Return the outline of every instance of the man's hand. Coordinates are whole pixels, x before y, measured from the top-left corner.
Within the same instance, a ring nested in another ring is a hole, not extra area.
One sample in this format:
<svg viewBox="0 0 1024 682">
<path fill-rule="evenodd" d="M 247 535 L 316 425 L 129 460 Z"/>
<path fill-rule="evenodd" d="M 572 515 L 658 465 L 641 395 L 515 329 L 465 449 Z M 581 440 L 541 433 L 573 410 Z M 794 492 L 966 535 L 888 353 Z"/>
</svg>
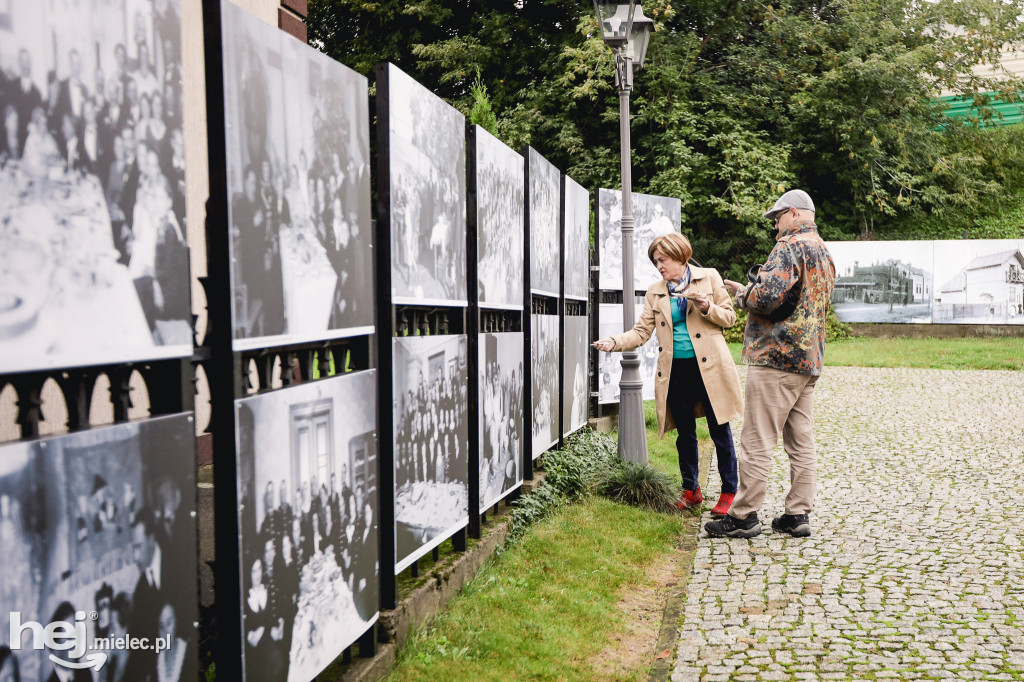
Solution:
<svg viewBox="0 0 1024 682">
<path fill-rule="evenodd" d="M 744 288 L 740 283 L 732 280 L 724 279 L 723 282 L 724 285 L 731 295 L 735 296 L 737 292 Z"/>
</svg>

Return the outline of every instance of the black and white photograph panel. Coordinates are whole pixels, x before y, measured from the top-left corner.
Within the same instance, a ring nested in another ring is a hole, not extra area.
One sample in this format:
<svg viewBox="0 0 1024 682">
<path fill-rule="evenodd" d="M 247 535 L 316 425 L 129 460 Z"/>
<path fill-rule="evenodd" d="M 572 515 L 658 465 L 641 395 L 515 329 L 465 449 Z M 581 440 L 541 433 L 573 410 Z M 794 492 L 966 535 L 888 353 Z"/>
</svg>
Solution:
<svg viewBox="0 0 1024 682">
<path fill-rule="evenodd" d="M 185 223 L 185 149 L 181 107 L 182 82 L 180 0 L 80 0 L 76 2 L 8 2 L 0 2 L 0 254 L 0 373 L 184 356 L 192 353 L 189 259 Z"/>
<path fill-rule="evenodd" d="M 960 241 L 934 241 L 935 284 L 932 321 L 936 323 L 994 324 L 1024 325 L 1024 240 L 960 240 Z"/>
<path fill-rule="evenodd" d="M 844 241 L 826 243 L 836 265 L 836 279 L 831 301 L 840 320 L 846 322 L 892 323 L 928 323 L 932 321 L 932 311 L 935 300 L 933 269 L 933 241 Z"/>
<path fill-rule="evenodd" d="M 528 206 L 530 226 L 530 284 L 532 292 L 554 296 L 560 296 L 560 212 L 561 172 L 532 147 L 528 151 L 529 173 L 529 189 Z"/>
<path fill-rule="evenodd" d="M 559 410 L 559 394 L 560 386 L 559 365 L 560 345 L 558 316 L 533 314 L 531 350 L 533 428 L 532 439 L 532 456 L 534 460 L 558 442 L 560 417 Z"/>
<path fill-rule="evenodd" d="M 485 510 L 522 484 L 521 456 L 524 433 L 524 399 L 523 390 L 524 368 L 524 342 L 522 332 L 481 334 L 479 347 L 480 387 L 480 491 L 479 508 Z"/>
<path fill-rule="evenodd" d="M 0 632 L 0 645 L 8 648 L 20 674 L 6 679 L 34 682 L 94 679 L 86 665 L 98 671 L 95 679 L 126 682 L 137 680 L 168 680 L 190 682 L 198 677 L 198 637 L 197 558 L 194 493 L 195 429 L 190 413 L 89 430 L 44 440 L 13 442 L 0 448 L 0 548 L 6 561 L 0 575 L 0 611 L 20 613 L 21 620 L 48 624 L 62 621 L 85 628 L 84 648 L 61 651 L 33 648 L 31 629 L 23 629 L 21 641 L 10 642 L 8 628 Z M 163 638 L 164 650 L 125 650 L 99 640 L 128 637 Z M 89 615 L 76 620 L 79 611 Z"/>
<path fill-rule="evenodd" d="M 563 435 L 568 435 L 586 424 L 588 417 L 588 364 L 590 347 L 588 343 L 588 316 L 568 316 L 564 318 L 565 329 L 563 389 L 563 408 L 562 421 Z"/>
<path fill-rule="evenodd" d="M 650 284 L 659 280 L 661 276 L 648 258 L 647 250 L 654 238 L 668 233 L 681 231 L 681 201 L 674 198 L 632 193 L 632 204 L 635 226 L 633 237 L 634 257 L 634 291 L 645 291 Z M 599 288 L 607 290 L 623 290 L 621 217 L 622 213 L 622 191 L 601 189 L 599 193 L 598 206 L 599 214 L 598 219 L 599 227 L 598 242 L 600 265 Z"/>
<path fill-rule="evenodd" d="M 523 157 L 479 126 L 475 126 L 476 160 L 476 186 L 478 253 L 478 299 L 480 304 L 493 308 L 521 309 L 523 300 L 524 247 L 525 175 Z"/>
<path fill-rule="evenodd" d="M 589 290 L 590 274 L 589 270 L 590 258 L 590 193 L 571 178 L 565 175 L 565 230 L 563 254 L 565 265 L 564 297 L 574 299 L 587 301 Z"/>
<path fill-rule="evenodd" d="M 324 379 L 236 401 L 240 513 L 241 597 L 245 679 L 250 682 L 259 680 L 301 682 L 312 680 L 376 621 L 378 612 L 378 501 L 376 429 L 376 371 L 368 370 Z"/>
<path fill-rule="evenodd" d="M 462 114 L 390 63 L 387 74 L 389 160 L 392 293 L 394 303 L 466 305 L 468 300 L 466 256 L 466 225 L 465 122 Z"/>
<path fill-rule="evenodd" d="M 598 378 L 599 403 L 604 404 L 619 403 L 622 352 L 609 353 L 598 351 Z M 657 368 L 658 346 L 656 336 L 652 335 L 648 343 L 637 349 L 640 362 L 639 369 L 643 383 L 642 393 L 644 400 L 653 400 Z M 601 304 L 599 308 L 599 339 L 623 333 L 623 313 L 621 304 Z M 634 320 L 638 319 L 643 309 L 643 303 L 637 303 Z"/>
<path fill-rule="evenodd" d="M 469 438 L 468 429 L 468 348 L 466 335 L 444 335 L 394 338 L 394 430 L 396 574 L 468 523 Z"/>
<path fill-rule="evenodd" d="M 369 133 L 366 79 L 229 2 L 223 2 L 225 103 L 233 288 L 234 348 L 241 349 L 368 333 L 373 331 L 374 308 L 370 224 Z"/>
</svg>

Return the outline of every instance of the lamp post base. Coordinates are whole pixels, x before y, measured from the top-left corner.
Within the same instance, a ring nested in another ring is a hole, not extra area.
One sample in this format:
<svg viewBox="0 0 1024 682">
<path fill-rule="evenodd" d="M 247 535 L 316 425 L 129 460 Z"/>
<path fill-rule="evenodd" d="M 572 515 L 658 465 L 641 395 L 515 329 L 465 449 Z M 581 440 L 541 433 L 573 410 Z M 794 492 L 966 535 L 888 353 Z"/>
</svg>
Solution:
<svg viewBox="0 0 1024 682">
<path fill-rule="evenodd" d="M 649 464 L 642 392 L 643 383 L 639 371 L 640 360 L 638 354 L 634 351 L 623 353 L 621 364 L 623 370 L 620 382 L 618 449 L 620 456 L 625 460 L 645 465 Z"/>
</svg>

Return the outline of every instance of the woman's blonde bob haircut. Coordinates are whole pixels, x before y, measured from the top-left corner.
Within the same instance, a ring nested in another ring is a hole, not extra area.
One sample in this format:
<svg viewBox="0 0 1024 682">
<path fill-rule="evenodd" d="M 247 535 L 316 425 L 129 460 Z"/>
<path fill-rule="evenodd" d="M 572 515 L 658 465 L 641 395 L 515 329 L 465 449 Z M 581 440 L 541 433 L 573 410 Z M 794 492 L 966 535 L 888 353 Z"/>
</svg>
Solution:
<svg viewBox="0 0 1024 682">
<path fill-rule="evenodd" d="M 667 257 L 687 265 L 693 253 L 692 247 L 687 238 L 678 233 L 670 233 L 654 238 L 648 249 L 648 256 L 652 263 L 655 263 L 655 256 L 658 251 Z"/>
</svg>

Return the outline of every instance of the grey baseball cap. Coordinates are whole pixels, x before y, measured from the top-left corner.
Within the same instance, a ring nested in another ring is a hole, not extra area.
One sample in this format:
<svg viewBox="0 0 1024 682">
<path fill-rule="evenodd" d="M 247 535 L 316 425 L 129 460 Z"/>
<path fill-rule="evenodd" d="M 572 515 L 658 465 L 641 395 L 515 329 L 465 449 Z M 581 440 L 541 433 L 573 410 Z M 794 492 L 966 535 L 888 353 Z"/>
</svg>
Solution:
<svg viewBox="0 0 1024 682">
<path fill-rule="evenodd" d="M 804 190 L 795 189 L 787 192 L 778 199 L 770 210 L 764 213 L 764 217 L 770 219 L 774 219 L 777 214 L 789 208 L 794 208 L 806 210 L 815 211 L 813 202 L 808 194 Z"/>
</svg>

